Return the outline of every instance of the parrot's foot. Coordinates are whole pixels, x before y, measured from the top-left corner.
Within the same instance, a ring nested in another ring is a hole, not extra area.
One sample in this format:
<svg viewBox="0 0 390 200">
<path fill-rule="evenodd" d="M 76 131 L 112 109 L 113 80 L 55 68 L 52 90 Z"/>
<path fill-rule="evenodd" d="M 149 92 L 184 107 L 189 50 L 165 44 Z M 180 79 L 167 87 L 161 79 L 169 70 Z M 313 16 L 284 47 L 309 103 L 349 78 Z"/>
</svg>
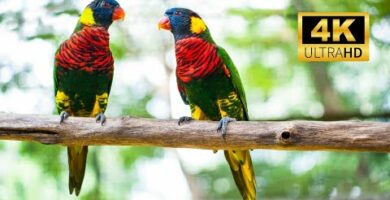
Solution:
<svg viewBox="0 0 390 200">
<path fill-rule="evenodd" d="M 227 117 L 223 117 L 219 122 L 218 124 L 217 131 L 217 132 L 221 132 L 223 138 L 225 138 L 227 131 L 227 127 L 228 123 L 235 121 L 237 120 L 234 118 Z"/>
<path fill-rule="evenodd" d="M 179 126 L 184 123 L 187 123 L 193 120 L 193 118 L 191 117 L 184 116 L 179 118 L 178 123 Z"/>
<path fill-rule="evenodd" d="M 62 111 L 60 114 L 60 124 L 61 124 L 70 116 L 69 113 L 65 112 L 67 111 Z"/>
<path fill-rule="evenodd" d="M 100 123 L 102 127 L 103 125 L 104 127 L 104 125 L 106 121 L 106 115 L 105 117 L 104 113 L 101 113 L 97 115 L 96 118 L 96 123 Z"/>
</svg>

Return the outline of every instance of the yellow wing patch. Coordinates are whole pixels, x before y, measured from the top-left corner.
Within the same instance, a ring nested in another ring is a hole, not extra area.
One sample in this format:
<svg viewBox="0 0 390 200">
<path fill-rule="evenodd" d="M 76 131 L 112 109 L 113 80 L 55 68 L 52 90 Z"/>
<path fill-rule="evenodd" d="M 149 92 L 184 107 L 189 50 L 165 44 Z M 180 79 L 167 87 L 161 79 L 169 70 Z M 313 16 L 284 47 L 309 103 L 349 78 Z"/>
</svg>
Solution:
<svg viewBox="0 0 390 200">
<path fill-rule="evenodd" d="M 95 24 L 96 23 L 94 18 L 92 9 L 88 7 L 86 8 L 85 8 L 81 15 L 79 20 L 82 24 L 91 26 Z"/>
<path fill-rule="evenodd" d="M 244 113 L 243 114 L 243 110 L 241 107 L 237 107 L 236 104 L 240 101 L 236 92 L 231 92 L 227 98 L 218 99 L 217 102 L 218 107 L 222 118 L 228 116 L 238 118 L 236 117 L 242 118 Z M 233 113 L 228 113 L 227 110 L 229 109 L 234 109 L 235 112 Z M 237 113 L 237 111 L 239 108 L 239 113 Z M 239 114 L 239 116 L 235 116 L 238 114 Z"/>
<path fill-rule="evenodd" d="M 108 93 L 104 93 L 100 95 L 96 95 L 96 98 L 93 110 L 91 114 L 91 117 L 95 117 L 99 114 L 104 112 L 105 111 L 108 104 Z"/>
<path fill-rule="evenodd" d="M 207 27 L 206 25 L 203 21 L 203 20 L 197 17 L 191 17 L 191 25 L 190 29 L 192 33 L 197 34 L 199 34 L 205 31 Z"/>
<path fill-rule="evenodd" d="M 66 110 L 70 108 L 70 100 L 69 96 L 64 93 L 66 92 L 61 91 L 57 91 L 55 99 L 57 108 L 61 108 L 58 110 Z"/>
<path fill-rule="evenodd" d="M 191 104 L 190 106 L 191 110 L 191 115 L 192 113 L 191 117 L 196 120 L 208 120 L 208 119 L 205 114 L 201 109 L 199 106 Z"/>
</svg>

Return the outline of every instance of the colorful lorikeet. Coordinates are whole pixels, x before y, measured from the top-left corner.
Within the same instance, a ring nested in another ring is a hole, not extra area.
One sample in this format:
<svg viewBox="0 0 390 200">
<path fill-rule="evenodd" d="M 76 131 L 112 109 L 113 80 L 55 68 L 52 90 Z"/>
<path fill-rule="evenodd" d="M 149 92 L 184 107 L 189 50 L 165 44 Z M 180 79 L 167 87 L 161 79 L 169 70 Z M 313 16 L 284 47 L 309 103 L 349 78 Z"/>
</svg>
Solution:
<svg viewBox="0 0 390 200">
<path fill-rule="evenodd" d="M 114 0 L 93 0 L 84 10 L 81 15 L 74 31 L 70 38 L 61 44 L 55 55 L 54 78 L 54 84 L 55 100 L 57 109 L 60 114 L 61 124 L 68 116 L 92 117 L 96 117 L 96 121 L 103 125 L 106 119 L 104 113 L 106 109 L 112 81 L 114 68 L 114 61 L 109 46 L 109 36 L 108 29 L 112 23 L 116 20 L 124 19 L 125 13 L 118 3 Z M 83 180 L 85 171 L 88 146 L 69 146 L 68 151 L 69 177 L 69 189 L 71 195 L 74 190 L 76 195 L 79 195 Z"/>
<path fill-rule="evenodd" d="M 176 73 L 178 89 L 185 104 L 189 105 L 191 109 L 192 117 L 183 117 L 179 120 L 179 124 L 192 119 L 199 120 L 212 120 L 219 121 L 218 129 L 225 137 L 227 125 L 230 121 L 239 120 L 249 120 L 245 95 L 241 81 L 237 70 L 230 57 L 224 49 L 216 45 L 210 34 L 209 29 L 199 15 L 190 10 L 182 8 L 172 8 L 165 11 L 165 16 L 159 21 L 159 28 L 172 31 L 174 37 L 177 63 Z M 229 164 L 235 181 L 244 199 L 256 199 L 256 182 L 249 150 L 228 150 L 223 152 Z"/>
</svg>

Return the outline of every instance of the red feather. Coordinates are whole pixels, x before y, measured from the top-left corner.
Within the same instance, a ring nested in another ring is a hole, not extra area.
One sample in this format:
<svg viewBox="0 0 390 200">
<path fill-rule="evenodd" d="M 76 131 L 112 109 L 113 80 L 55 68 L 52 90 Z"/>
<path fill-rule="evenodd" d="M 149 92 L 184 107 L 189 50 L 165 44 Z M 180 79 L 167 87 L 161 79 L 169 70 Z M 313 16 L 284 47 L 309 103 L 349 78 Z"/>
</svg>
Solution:
<svg viewBox="0 0 390 200">
<path fill-rule="evenodd" d="M 217 47 L 213 44 L 206 41 L 201 38 L 195 37 L 191 37 L 183 39 L 176 42 L 176 54 L 177 64 L 176 75 L 182 82 L 187 83 L 194 79 L 199 79 L 213 73 L 217 69 L 222 66 L 222 61 L 217 52 Z"/>
<path fill-rule="evenodd" d="M 104 71 L 113 72 L 113 67 L 114 61 L 111 52 L 109 48 L 109 34 L 106 28 L 100 27 L 84 27 L 82 30 L 73 34 L 70 39 L 66 40 L 60 47 L 59 51 L 56 55 L 56 66 L 58 66 L 67 69 L 74 69 L 83 70 L 88 72 L 97 71 Z"/>
</svg>

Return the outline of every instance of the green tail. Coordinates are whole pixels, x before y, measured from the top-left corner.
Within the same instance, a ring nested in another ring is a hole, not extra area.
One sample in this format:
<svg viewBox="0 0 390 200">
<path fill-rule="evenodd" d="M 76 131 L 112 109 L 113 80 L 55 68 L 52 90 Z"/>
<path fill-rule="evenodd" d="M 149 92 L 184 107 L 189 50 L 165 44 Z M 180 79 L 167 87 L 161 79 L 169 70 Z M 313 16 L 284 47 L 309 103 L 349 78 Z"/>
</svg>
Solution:
<svg viewBox="0 0 390 200">
<path fill-rule="evenodd" d="M 88 146 L 71 146 L 73 147 L 68 147 L 68 154 L 69 176 L 69 190 L 70 194 L 72 194 L 74 190 L 77 197 L 79 195 L 84 177 L 85 172 L 87 155 L 88 151 Z"/>
<path fill-rule="evenodd" d="M 236 184 L 239 189 L 242 196 L 244 200 L 256 200 L 256 181 L 254 173 L 251 159 L 249 151 L 233 150 L 227 150 L 229 151 L 224 151 L 226 159 L 228 162 Z"/>
</svg>

